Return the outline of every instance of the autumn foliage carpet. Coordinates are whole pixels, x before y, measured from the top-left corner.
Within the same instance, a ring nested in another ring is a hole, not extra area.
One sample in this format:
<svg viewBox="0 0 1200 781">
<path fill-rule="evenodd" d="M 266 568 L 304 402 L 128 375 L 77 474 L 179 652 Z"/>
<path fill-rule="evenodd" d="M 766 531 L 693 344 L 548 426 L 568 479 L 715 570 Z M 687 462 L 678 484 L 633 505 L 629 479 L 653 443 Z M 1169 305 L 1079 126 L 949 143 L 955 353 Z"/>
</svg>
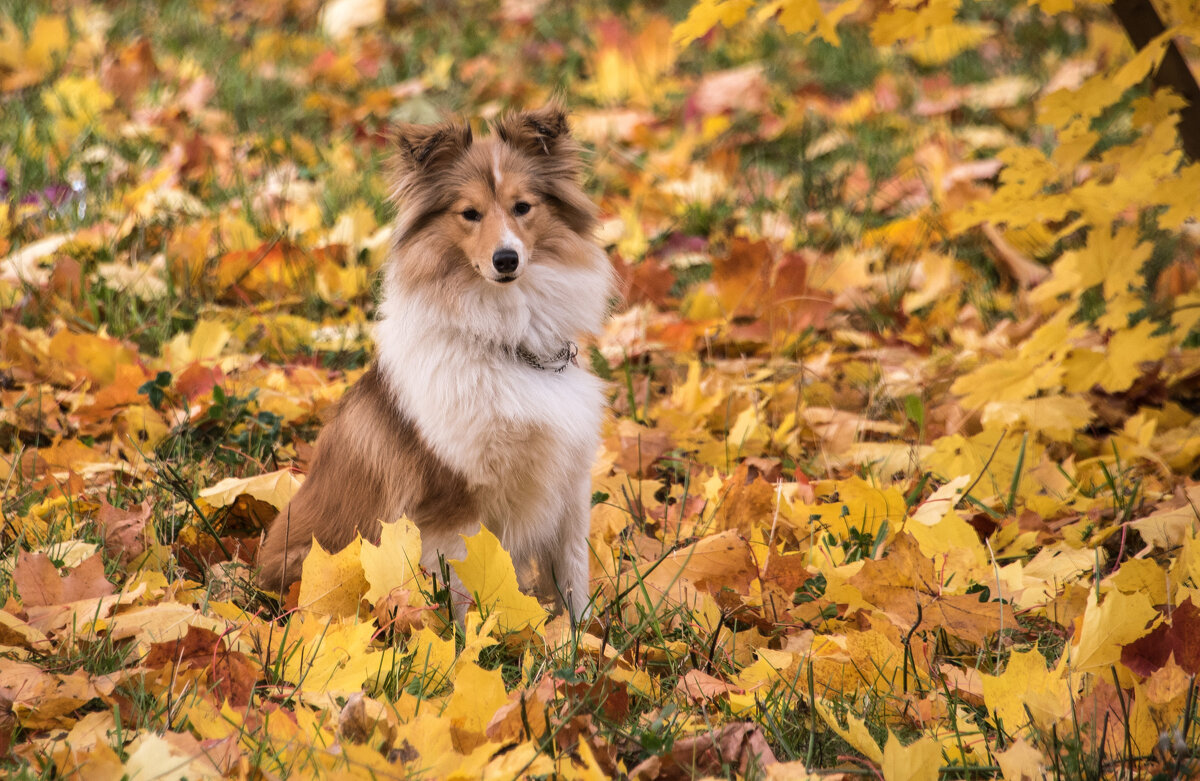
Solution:
<svg viewBox="0 0 1200 781">
<path fill-rule="evenodd" d="M 872 776 L 893 779 L 1183 776 L 1197 774 L 1196 675 L 1200 670 L 1200 228 L 1200 166 L 1184 158 L 1174 129 L 1181 101 L 1147 79 L 1171 39 L 1194 59 L 1200 18 L 1189 2 L 1156 2 L 1169 33 L 1135 53 L 1105 7 L 1071 3 L 665 3 L 468 2 L 55 2 L 0 2 L 0 590 L 0 765 L 11 778 L 515 778 Z M 266 595 L 251 584 L 261 529 L 301 483 L 319 426 L 369 362 L 377 275 L 388 249 L 388 124 L 533 106 L 562 95 L 589 150 L 589 190 L 603 211 L 602 236 L 626 289 L 606 331 L 579 356 L 611 384 L 612 414 L 593 472 L 591 620 L 575 628 L 518 591 L 511 563 L 490 534 L 473 537 L 457 569 L 479 603 L 461 627 L 448 622 L 444 574 L 419 569 L 419 535 L 400 518 L 379 541 L 309 556 L 298 590 Z"/>
</svg>

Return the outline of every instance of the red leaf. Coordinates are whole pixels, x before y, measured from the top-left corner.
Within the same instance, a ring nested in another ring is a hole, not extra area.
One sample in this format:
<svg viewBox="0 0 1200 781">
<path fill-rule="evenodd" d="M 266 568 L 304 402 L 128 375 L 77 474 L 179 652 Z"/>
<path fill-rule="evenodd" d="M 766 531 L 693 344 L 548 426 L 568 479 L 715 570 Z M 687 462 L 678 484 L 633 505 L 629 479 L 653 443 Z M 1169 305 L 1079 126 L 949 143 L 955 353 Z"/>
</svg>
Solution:
<svg viewBox="0 0 1200 781">
<path fill-rule="evenodd" d="M 1178 665 L 1191 675 L 1200 674 L 1200 610 L 1190 601 L 1184 601 L 1172 611 L 1170 621 L 1161 624 L 1148 634 L 1124 646 L 1121 653 L 1121 663 L 1139 675 L 1147 676 L 1162 667 L 1173 653 Z"/>
<path fill-rule="evenodd" d="M 205 671 L 213 691 L 218 700 L 228 699 L 233 707 L 243 707 L 249 703 L 254 687 L 259 678 L 259 667 L 244 654 L 228 650 L 223 638 L 210 630 L 191 625 L 183 639 L 153 644 L 143 664 L 150 669 L 169 665 L 176 665 L 181 668 L 191 668 Z"/>
</svg>

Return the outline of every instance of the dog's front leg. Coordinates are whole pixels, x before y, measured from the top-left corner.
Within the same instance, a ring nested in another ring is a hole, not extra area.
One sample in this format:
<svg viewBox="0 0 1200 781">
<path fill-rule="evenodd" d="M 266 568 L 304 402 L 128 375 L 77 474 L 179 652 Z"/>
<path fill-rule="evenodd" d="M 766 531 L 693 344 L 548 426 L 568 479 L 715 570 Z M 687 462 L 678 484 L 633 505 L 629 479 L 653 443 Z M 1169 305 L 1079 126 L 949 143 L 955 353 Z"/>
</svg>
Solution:
<svg viewBox="0 0 1200 781">
<path fill-rule="evenodd" d="M 576 499 L 565 509 L 560 521 L 558 538 L 556 542 L 543 558 L 542 566 L 559 606 L 567 609 L 573 622 L 580 623 L 587 620 L 590 612 L 588 533 L 590 525 L 590 481 L 577 492 Z"/>
<path fill-rule="evenodd" d="M 453 620 L 462 627 L 465 621 L 465 616 L 473 603 L 473 595 L 469 593 L 455 569 L 449 562 L 466 559 L 466 549 L 463 536 L 471 536 L 480 530 L 477 523 L 473 528 L 467 527 L 448 529 L 421 529 L 422 551 L 421 564 L 426 571 L 436 578 L 438 583 L 449 590 L 449 605 Z"/>
</svg>

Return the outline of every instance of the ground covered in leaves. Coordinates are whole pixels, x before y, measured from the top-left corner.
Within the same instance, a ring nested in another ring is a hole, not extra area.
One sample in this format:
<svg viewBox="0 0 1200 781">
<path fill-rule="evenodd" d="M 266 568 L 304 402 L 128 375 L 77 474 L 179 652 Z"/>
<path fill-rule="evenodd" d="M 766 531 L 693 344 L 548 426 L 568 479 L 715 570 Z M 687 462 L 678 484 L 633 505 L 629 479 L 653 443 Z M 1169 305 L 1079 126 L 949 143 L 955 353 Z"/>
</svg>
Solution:
<svg viewBox="0 0 1200 781">
<path fill-rule="evenodd" d="M 1200 167 L 1183 159 L 1173 127 L 1181 101 L 1145 82 L 1165 42 L 1135 54 L 1103 6 L 1004 3 L 988 6 L 782 3 L 623 4 L 620 14 L 593 3 L 286 2 L 210 3 L 5 3 L 0 18 L 0 475 L 3 506 L 0 629 L 0 763 L 16 777 L 156 778 L 328 776 L 361 777 L 804 777 L 809 770 L 901 778 L 1195 773 L 1195 676 L 1200 670 L 1200 304 L 1196 212 Z M 250 584 L 259 533 L 301 482 L 319 426 L 370 360 L 375 282 L 388 242 L 387 125 L 536 106 L 556 92 L 570 105 L 625 296 L 605 332 L 581 354 L 611 384 L 613 413 L 593 472 L 591 620 L 576 629 L 518 592 L 510 561 L 487 533 L 472 539 L 459 571 L 479 601 L 462 628 L 446 622 L 446 593 L 418 566 L 419 536 L 401 519 L 379 541 L 309 556 L 298 591 L 264 595 Z M 1160 3 L 1172 36 L 1192 55 L 1200 21 L 1186 3 Z"/>
</svg>

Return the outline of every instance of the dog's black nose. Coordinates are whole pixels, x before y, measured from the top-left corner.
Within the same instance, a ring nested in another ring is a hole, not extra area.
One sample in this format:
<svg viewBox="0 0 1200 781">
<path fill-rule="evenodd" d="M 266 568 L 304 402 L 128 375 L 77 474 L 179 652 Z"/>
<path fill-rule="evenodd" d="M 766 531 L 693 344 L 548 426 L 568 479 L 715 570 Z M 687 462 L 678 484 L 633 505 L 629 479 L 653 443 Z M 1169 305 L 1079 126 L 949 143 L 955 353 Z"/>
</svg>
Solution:
<svg viewBox="0 0 1200 781">
<path fill-rule="evenodd" d="M 513 272 L 517 269 L 519 262 L 519 256 L 515 250 L 508 248 L 502 248 L 495 251 L 493 255 L 493 265 L 497 272 L 504 274 L 509 274 Z"/>
</svg>

